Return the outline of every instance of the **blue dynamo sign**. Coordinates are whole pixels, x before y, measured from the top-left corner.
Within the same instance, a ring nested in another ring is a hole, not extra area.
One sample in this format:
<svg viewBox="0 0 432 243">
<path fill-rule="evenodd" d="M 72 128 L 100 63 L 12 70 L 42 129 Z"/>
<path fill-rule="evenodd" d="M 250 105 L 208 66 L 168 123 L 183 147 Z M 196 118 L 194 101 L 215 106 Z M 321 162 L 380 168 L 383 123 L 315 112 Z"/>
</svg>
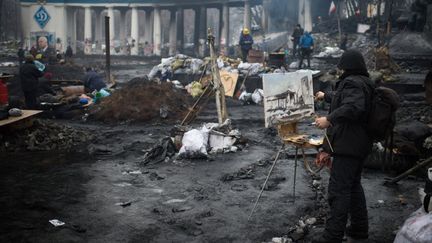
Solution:
<svg viewBox="0 0 432 243">
<path fill-rule="evenodd" d="M 41 29 L 43 29 L 49 21 L 51 18 L 46 9 L 42 6 L 40 6 L 40 7 L 36 12 L 34 16 L 35 21 L 37 22 Z"/>
</svg>

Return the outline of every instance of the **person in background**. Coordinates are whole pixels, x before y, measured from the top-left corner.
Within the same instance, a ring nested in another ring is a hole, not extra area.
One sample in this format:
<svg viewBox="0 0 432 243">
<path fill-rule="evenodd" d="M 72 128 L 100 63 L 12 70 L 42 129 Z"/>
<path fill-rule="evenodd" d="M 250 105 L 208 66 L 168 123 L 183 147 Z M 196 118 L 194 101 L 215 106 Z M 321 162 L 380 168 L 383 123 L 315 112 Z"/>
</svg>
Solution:
<svg viewBox="0 0 432 243">
<path fill-rule="evenodd" d="M 252 48 L 252 46 L 254 42 L 252 37 L 248 28 L 244 28 L 240 36 L 239 44 L 241 48 L 243 62 L 245 62 L 247 61 L 247 57 L 249 52 Z"/>
<path fill-rule="evenodd" d="M 73 55 L 73 51 L 71 46 L 69 45 L 68 44 L 65 55 L 67 58 L 71 58 Z"/>
<path fill-rule="evenodd" d="M 37 101 L 39 81 L 38 79 L 43 76 L 43 72 L 38 69 L 34 63 L 34 58 L 31 54 L 25 57 L 25 62 L 20 68 L 19 72 L 21 83 L 21 87 L 24 94 L 26 107 L 28 109 L 37 109 L 38 107 Z"/>
<path fill-rule="evenodd" d="M 308 31 L 305 31 L 302 37 L 301 37 L 299 45 L 301 49 L 301 53 L 299 65 L 299 69 L 301 69 L 303 64 L 303 61 L 306 57 L 307 61 L 307 67 L 310 68 L 310 56 L 313 50 L 314 46 L 314 42 L 313 38 Z"/>
<path fill-rule="evenodd" d="M 324 93 L 319 91 L 315 96 L 317 100 L 324 100 L 331 104 L 329 114 L 315 119 L 317 127 L 326 130 L 327 137 L 324 141 L 323 147 L 325 152 L 333 157 L 328 188 L 328 201 L 330 209 L 323 234 L 315 234 L 311 242 L 318 243 L 342 242 L 344 234 L 356 240 L 368 239 L 368 215 L 365 196 L 361 181 L 362 166 L 372 149 L 372 141 L 367 130 L 367 123 L 372 104 L 372 99 L 375 85 L 370 79 L 364 59 L 361 53 L 356 50 L 347 50 L 341 57 L 338 66 L 343 72 L 336 84 L 334 91 Z M 349 214 L 350 216 L 350 225 L 346 228 Z"/>
<path fill-rule="evenodd" d="M 347 33 L 344 33 L 342 37 L 340 45 L 340 49 L 345 51 L 347 48 L 348 37 Z"/>
<path fill-rule="evenodd" d="M 50 47 L 49 46 L 47 37 L 43 36 L 40 36 L 38 40 L 38 48 L 36 58 L 36 60 L 38 60 L 45 64 L 49 63 L 53 63 L 55 59 L 56 55 L 55 51 Z"/>
<path fill-rule="evenodd" d="M 300 24 L 297 24 L 293 32 L 291 40 L 292 40 L 293 44 L 293 57 L 296 57 L 298 54 L 299 53 L 298 46 L 300 42 L 300 39 L 303 34 L 304 30 L 301 28 Z"/>
<path fill-rule="evenodd" d="M 21 47 L 20 47 L 17 53 L 19 64 L 20 65 L 22 65 L 25 59 L 25 50 Z"/>
<path fill-rule="evenodd" d="M 60 38 L 57 38 L 55 48 L 56 46 L 56 51 L 55 49 L 56 53 L 64 54 L 62 53 L 64 53 L 63 46 L 62 42 Z"/>
<path fill-rule="evenodd" d="M 55 96 L 56 94 L 54 90 L 52 89 L 51 84 L 50 82 L 53 76 L 54 75 L 50 72 L 45 72 L 41 78 L 39 79 L 38 92 L 38 96 L 44 95 L 45 94 L 49 94 Z"/>
<path fill-rule="evenodd" d="M 83 81 L 85 92 L 90 93 L 88 92 L 99 91 L 101 89 L 106 87 L 106 85 L 102 77 L 95 71 L 90 67 L 87 67 L 86 69 L 86 73 L 82 81 Z"/>
<path fill-rule="evenodd" d="M 33 54 L 33 58 L 34 56 L 35 58 L 38 53 L 37 48 L 36 49 L 35 45 L 32 45 L 31 49 L 29 51 L 32 56 Z"/>
</svg>

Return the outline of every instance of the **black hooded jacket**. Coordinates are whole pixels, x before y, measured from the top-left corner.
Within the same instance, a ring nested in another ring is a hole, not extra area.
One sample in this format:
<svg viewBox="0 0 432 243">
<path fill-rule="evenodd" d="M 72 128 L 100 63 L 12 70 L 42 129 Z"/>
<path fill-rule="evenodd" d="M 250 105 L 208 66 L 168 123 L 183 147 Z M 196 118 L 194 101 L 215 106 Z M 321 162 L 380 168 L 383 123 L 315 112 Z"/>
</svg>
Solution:
<svg viewBox="0 0 432 243">
<path fill-rule="evenodd" d="M 331 104 L 329 113 L 327 118 L 331 125 L 327 130 L 327 134 L 333 150 L 333 155 L 340 155 L 351 156 L 361 158 L 365 158 L 370 152 L 372 145 L 372 141 L 367 132 L 367 119 L 371 104 L 374 86 L 373 82 L 370 79 L 362 55 L 358 52 L 353 50 L 349 50 L 342 56 L 338 66 L 345 71 L 336 84 L 335 91 L 325 93 L 324 99 Z M 331 147 L 325 139 L 324 148 L 327 152 L 331 153 Z"/>
<path fill-rule="evenodd" d="M 21 66 L 19 71 L 22 89 L 23 91 L 28 92 L 32 91 L 37 92 L 38 84 L 39 83 L 38 78 L 42 77 L 44 73 L 40 71 L 33 62 L 27 62 Z"/>
</svg>

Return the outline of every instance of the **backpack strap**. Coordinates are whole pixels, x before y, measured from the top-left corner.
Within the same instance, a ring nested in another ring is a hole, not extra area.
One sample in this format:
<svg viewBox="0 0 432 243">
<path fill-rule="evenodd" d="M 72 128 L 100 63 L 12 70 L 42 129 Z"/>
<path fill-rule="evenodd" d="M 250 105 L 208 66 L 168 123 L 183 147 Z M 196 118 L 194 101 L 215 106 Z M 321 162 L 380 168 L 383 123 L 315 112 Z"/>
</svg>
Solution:
<svg viewBox="0 0 432 243">
<path fill-rule="evenodd" d="M 428 208 L 430 203 L 431 197 L 431 195 L 430 194 L 426 194 L 423 201 L 423 204 L 425 212 L 429 213 L 429 208 Z"/>
</svg>

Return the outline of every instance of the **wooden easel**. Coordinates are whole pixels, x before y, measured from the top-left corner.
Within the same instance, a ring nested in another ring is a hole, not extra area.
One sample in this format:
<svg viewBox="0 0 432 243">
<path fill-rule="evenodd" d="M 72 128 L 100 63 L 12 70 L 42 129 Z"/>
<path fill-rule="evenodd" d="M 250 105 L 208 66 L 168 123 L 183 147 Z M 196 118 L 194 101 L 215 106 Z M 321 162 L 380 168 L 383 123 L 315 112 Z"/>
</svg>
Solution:
<svg viewBox="0 0 432 243">
<path fill-rule="evenodd" d="M 311 166 L 307 161 L 306 155 L 304 149 L 307 148 L 313 148 L 318 149 L 322 144 L 322 142 L 320 143 L 313 144 L 308 141 L 308 136 L 303 134 L 299 134 L 297 126 L 299 122 L 288 122 L 286 123 L 279 123 L 277 126 L 278 134 L 282 141 L 282 145 L 277 154 L 259 194 L 257 198 L 253 208 L 249 216 L 248 220 L 251 218 L 258 204 L 260 198 L 263 192 L 272 172 L 281 154 L 285 152 L 286 145 L 290 145 L 295 147 L 294 167 L 293 188 L 293 201 L 295 204 L 295 197 L 296 181 L 298 161 L 298 154 L 299 150 L 301 150 L 305 166 L 312 174 L 318 173 L 325 165 L 318 166 L 318 168 L 314 170 Z"/>
</svg>

